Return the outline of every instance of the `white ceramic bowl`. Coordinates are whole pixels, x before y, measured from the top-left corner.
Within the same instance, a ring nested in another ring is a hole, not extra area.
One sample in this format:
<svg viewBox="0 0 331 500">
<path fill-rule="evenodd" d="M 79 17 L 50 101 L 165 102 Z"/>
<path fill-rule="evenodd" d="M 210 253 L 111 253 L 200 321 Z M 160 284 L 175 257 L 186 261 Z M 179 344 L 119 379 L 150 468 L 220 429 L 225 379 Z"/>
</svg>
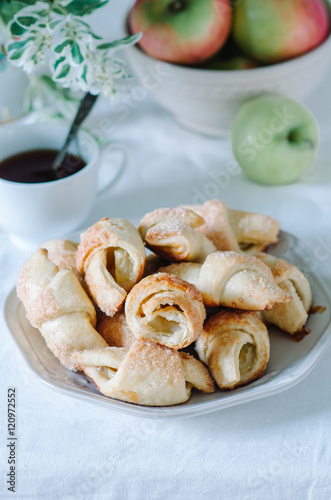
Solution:
<svg viewBox="0 0 331 500">
<path fill-rule="evenodd" d="M 160 104 L 167 110 L 173 113 L 180 123 L 196 131 L 214 136 L 226 135 L 229 131 L 233 118 L 243 102 L 249 98 L 265 92 L 274 92 L 287 95 L 298 100 L 304 100 L 316 89 L 323 78 L 331 61 L 331 34 L 322 45 L 302 56 L 289 61 L 265 67 L 242 70 L 214 70 L 198 69 L 170 64 L 154 59 L 146 54 L 136 46 L 129 47 L 127 54 L 129 62 L 143 85 Z"/>
</svg>

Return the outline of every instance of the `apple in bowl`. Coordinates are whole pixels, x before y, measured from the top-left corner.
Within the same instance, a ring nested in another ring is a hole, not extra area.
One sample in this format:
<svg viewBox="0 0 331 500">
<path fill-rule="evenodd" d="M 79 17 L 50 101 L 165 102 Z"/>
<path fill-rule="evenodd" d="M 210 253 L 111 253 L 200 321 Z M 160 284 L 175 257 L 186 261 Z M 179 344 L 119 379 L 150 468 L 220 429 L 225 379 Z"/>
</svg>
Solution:
<svg viewBox="0 0 331 500">
<path fill-rule="evenodd" d="M 240 48 L 248 55 L 264 63 L 276 63 L 295 58 L 308 52 L 320 45 L 328 37 L 330 25 L 329 15 L 326 5 L 323 0 L 241 0 L 234 9 L 233 32 L 233 38 Z"/>
<path fill-rule="evenodd" d="M 147 54 L 157 59 L 176 64 L 193 65 L 210 58 L 219 51 L 227 39 L 231 29 L 232 17 L 232 8 L 229 0 L 137 0 L 130 12 L 128 20 L 129 29 L 131 33 L 143 32 L 143 35 L 139 43 L 142 50 Z"/>
<path fill-rule="evenodd" d="M 248 178 L 259 183 L 273 185 L 287 184 L 296 181 L 313 162 L 317 154 L 319 143 L 319 131 L 315 117 L 303 104 L 289 97 L 275 94 L 266 94 L 261 96 L 250 99 L 241 107 L 234 120 L 231 131 L 231 140 L 233 153 L 238 163 Z"/>
</svg>

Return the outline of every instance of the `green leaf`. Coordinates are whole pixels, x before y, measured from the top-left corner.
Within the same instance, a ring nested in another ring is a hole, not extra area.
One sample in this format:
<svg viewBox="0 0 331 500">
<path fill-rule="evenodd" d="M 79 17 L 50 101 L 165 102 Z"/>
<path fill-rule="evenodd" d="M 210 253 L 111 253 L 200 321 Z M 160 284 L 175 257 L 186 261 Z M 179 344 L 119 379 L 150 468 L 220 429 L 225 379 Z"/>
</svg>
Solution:
<svg viewBox="0 0 331 500">
<path fill-rule="evenodd" d="M 64 62 L 66 58 L 64 57 L 65 56 L 61 57 L 55 61 L 54 66 L 54 71 L 56 71 L 56 70 L 60 64 Z"/>
<path fill-rule="evenodd" d="M 15 41 L 8 44 L 7 48 L 8 52 L 14 50 L 20 49 L 24 47 L 28 41 L 30 41 L 34 38 L 30 37 L 26 39 L 21 41 Z"/>
<path fill-rule="evenodd" d="M 0 3 L 0 14 L 5 24 L 9 24 L 13 19 L 16 14 L 23 8 L 29 5 L 33 5 L 35 2 L 35 0 L 24 0 L 20 1 L 12 0 L 2 0 Z"/>
<path fill-rule="evenodd" d="M 17 50 L 12 52 L 8 57 L 9 60 L 15 60 L 13 61 L 20 59 L 23 55 L 26 49 L 26 47 Z"/>
<path fill-rule="evenodd" d="M 96 47 L 98 48 L 96 49 L 105 50 L 112 48 L 115 48 L 122 45 L 130 45 L 137 42 L 140 38 L 140 33 L 134 35 L 132 35 L 119 40 L 116 40 L 112 42 L 102 44 Z"/>
<path fill-rule="evenodd" d="M 15 19 L 18 24 L 24 28 L 28 28 L 33 25 L 38 21 L 38 18 L 31 16 L 17 16 Z"/>
<path fill-rule="evenodd" d="M 54 51 L 57 53 L 61 53 L 65 48 L 65 47 L 69 45 L 72 46 L 74 42 L 70 39 L 68 39 L 63 42 L 55 47 Z"/>
<path fill-rule="evenodd" d="M 52 90 L 56 91 L 57 89 L 57 85 L 52 79 L 49 75 L 45 74 L 44 74 L 39 77 L 41 81 L 48 85 L 48 86 L 52 88 Z M 55 66 L 54 64 L 54 69 L 56 69 Z"/>
<path fill-rule="evenodd" d="M 71 52 L 73 60 L 76 64 L 80 64 L 82 63 L 84 59 L 79 46 L 77 42 L 75 41 L 73 41 L 71 48 Z"/>
<path fill-rule="evenodd" d="M 55 13 L 63 16 L 63 8 L 55 6 L 53 9 L 54 14 Z"/>
<path fill-rule="evenodd" d="M 62 68 L 60 72 L 57 76 L 54 76 L 55 79 L 60 79 L 64 78 L 69 74 L 70 70 L 70 66 L 69 64 L 65 64 Z"/>
<path fill-rule="evenodd" d="M 27 30 L 25 29 L 17 23 L 16 22 L 12 22 L 14 23 L 11 23 L 9 29 L 10 27 L 10 32 L 14 37 L 17 36 L 22 36 Z"/>
<path fill-rule="evenodd" d="M 62 21 L 60 20 L 55 20 L 57 21 L 53 21 L 49 23 L 49 26 L 51 30 L 55 29 L 57 25 Z"/>
<path fill-rule="evenodd" d="M 94 39 L 98 40 L 102 40 L 102 37 L 97 35 L 91 31 L 89 31 L 89 33 Z"/>
<path fill-rule="evenodd" d="M 92 12 L 108 3 L 109 0 L 73 0 L 66 6 L 66 10 L 70 13 L 77 16 L 83 16 L 91 14 Z"/>
<path fill-rule="evenodd" d="M 84 65 L 83 71 L 81 76 L 82 78 L 85 82 L 87 85 L 87 69 L 88 69 L 87 65 Z"/>
</svg>

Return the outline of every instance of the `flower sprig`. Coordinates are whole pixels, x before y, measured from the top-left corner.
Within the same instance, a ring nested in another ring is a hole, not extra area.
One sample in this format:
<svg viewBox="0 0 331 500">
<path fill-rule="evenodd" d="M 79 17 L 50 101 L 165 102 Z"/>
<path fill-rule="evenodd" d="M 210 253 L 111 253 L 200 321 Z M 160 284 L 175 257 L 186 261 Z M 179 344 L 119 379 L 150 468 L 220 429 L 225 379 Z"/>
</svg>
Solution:
<svg viewBox="0 0 331 500">
<path fill-rule="evenodd" d="M 92 30 L 82 17 L 103 6 L 108 1 L 96 0 L 69 0 L 37 1 L 26 0 L 11 2 L 12 16 L 8 26 L 10 38 L 6 45 L 7 58 L 15 67 L 20 67 L 28 73 L 35 72 L 41 65 L 49 64 L 52 79 L 61 84 L 65 88 L 69 88 L 73 91 L 81 90 L 95 94 L 109 95 L 116 90 L 115 80 L 127 77 L 124 61 L 115 56 L 116 49 L 122 46 L 128 46 L 137 42 L 141 38 L 139 34 L 106 43 L 96 34 Z"/>
</svg>

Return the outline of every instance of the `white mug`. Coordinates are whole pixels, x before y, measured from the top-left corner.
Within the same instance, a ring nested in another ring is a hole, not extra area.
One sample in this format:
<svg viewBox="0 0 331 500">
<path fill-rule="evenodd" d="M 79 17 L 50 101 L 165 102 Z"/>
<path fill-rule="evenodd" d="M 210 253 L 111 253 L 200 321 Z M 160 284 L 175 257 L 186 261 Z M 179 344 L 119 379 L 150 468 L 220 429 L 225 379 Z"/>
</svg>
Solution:
<svg viewBox="0 0 331 500">
<path fill-rule="evenodd" d="M 0 228 L 8 232 L 13 243 L 19 247 L 27 249 L 37 245 L 48 239 L 64 236 L 80 227 L 89 214 L 92 208 L 97 195 L 104 193 L 123 169 L 127 160 L 127 149 L 125 145 L 120 143 L 108 144 L 102 151 L 94 138 L 84 130 L 80 130 L 69 148 L 70 153 L 78 155 L 86 162 L 86 166 L 81 170 L 65 178 L 49 182 L 33 183 L 27 183 L 15 182 L 2 179 L 0 170 Z M 39 123 L 2 128 L 0 139 L 0 162 L 9 157 L 25 151 L 47 149 L 59 150 L 62 146 L 68 133 L 69 128 L 65 123 Z M 123 150 L 123 161 L 120 167 L 104 186 L 98 187 L 99 166 L 104 152 L 108 153 L 110 149 Z"/>
</svg>

